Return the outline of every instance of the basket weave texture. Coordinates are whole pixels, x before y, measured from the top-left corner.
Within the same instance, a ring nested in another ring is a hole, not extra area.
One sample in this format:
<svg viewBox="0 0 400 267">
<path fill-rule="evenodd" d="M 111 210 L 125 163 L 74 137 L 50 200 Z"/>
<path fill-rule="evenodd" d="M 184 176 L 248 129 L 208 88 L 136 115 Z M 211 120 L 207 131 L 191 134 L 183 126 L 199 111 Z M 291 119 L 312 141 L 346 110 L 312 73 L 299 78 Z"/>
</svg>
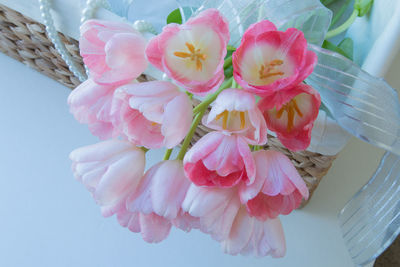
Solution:
<svg viewBox="0 0 400 267">
<path fill-rule="evenodd" d="M 59 82 L 70 88 L 74 88 L 80 84 L 80 81 L 69 71 L 68 67 L 63 60 L 46 34 L 45 26 L 3 5 L 0 5 L 0 51 Z M 325 176 L 332 164 L 336 156 L 328 156 L 307 151 L 291 152 L 282 145 L 276 137 L 269 136 L 268 143 L 264 148 L 280 151 L 289 157 L 294 165 L 297 169 L 309 188 L 311 196 L 317 187 L 323 176 Z M 60 37 L 65 44 L 67 49 L 71 54 L 74 60 L 83 67 L 83 61 L 79 54 L 79 42 L 60 33 Z M 196 132 L 192 142 L 195 142 L 211 130 L 201 125 Z M 307 203 L 303 202 L 303 206 Z"/>
</svg>

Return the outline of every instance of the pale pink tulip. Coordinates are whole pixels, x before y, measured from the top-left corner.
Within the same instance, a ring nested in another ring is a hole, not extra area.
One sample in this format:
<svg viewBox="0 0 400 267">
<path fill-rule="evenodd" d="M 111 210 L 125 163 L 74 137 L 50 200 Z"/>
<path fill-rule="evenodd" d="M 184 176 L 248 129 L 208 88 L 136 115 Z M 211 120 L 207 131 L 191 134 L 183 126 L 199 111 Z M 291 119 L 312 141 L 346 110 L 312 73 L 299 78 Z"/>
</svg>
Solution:
<svg viewBox="0 0 400 267">
<path fill-rule="evenodd" d="M 145 56 L 145 52 L 146 40 L 133 27 L 126 23 L 97 20 L 87 20 L 81 27 L 80 48 L 80 52 L 86 65 L 89 69 L 90 73 L 90 77 L 100 84 L 119 85 L 136 79 L 147 67 L 147 62 Z"/>
<path fill-rule="evenodd" d="M 157 243 L 162 241 L 168 237 L 172 225 L 170 221 L 154 213 L 147 214 L 136 212 L 129 212 L 125 207 L 117 213 L 117 219 L 121 226 L 127 228 L 131 231 L 135 233 L 141 233 L 143 240 L 149 243 Z"/>
<path fill-rule="evenodd" d="M 213 102 L 211 110 L 209 114 L 203 118 L 203 124 L 209 128 L 224 132 L 237 134 L 243 136 L 249 144 L 256 145 L 264 145 L 267 141 L 267 128 L 265 120 L 261 112 L 257 106 L 255 96 L 243 90 L 237 89 L 228 89 L 220 93 L 216 100 Z"/>
<path fill-rule="evenodd" d="M 249 215 L 244 205 L 241 206 L 237 187 L 225 188 L 198 187 L 192 184 L 189 189 L 181 208 L 198 220 L 200 230 L 210 235 L 216 240 L 220 242 L 225 253 L 236 255 L 237 254 L 251 254 L 260 257 L 270 255 L 274 257 L 282 257 L 285 253 L 285 241 L 282 227 L 278 218 L 260 221 L 256 218 Z"/>
<path fill-rule="evenodd" d="M 102 208 L 102 215 L 107 218 L 116 214 L 119 224 L 123 227 L 128 228 L 132 232 L 137 233 L 141 233 L 143 240 L 149 243 L 157 243 L 163 241 L 169 234 L 172 225 L 170 221 L 154 213 L 146 214 L 138 212 L 131 212 L 126 209 L 126 197 L 118 203 L 114 205 L 104 206 Z"/>
<path fill-rule="evenodd" d="M 181 206 L 190 184 L 184 173 L 182 161 L 178 160 L 172 160 L 168 161 L 162 161 L 152 167 L 146 172 L 139 185 L 136 191 L 132 192 L 127 199 L 127 209 L 132 212 L 137 212 L 145 214 L 149 214 L 154 213 L 166 219 L 171 220 L 175 219 L 182 213 Z"/>
<path fill-rule="evenodd" d="M 321 102 L 321 98 L 318 92 L 308 85 L 301 83 L 293 88 L 289 91 L 275 94 L 264 98 L 259 102 L 258 106 L 263 113 L 269 130 L 276 132 L 279 139 L 284 146 L 293 151 L 305 150 L 310 145 L 312 128 L 313 128 L 314 122 L 317 119 Z"/>
<path fill-rule="evenodd" d="M 113 123 L 116 128 L 132 142 L 136 144 L 150 149 L 163 147 L 172 148 L 179 144 L 189 131 L 193 117 L 192 104 L 188 96 L 184 93 L 179 91 L 178 87 L 170 82 L 162 81 L 151 81 L 153 82 L 136 83 L 123 86 L 116 92 L 116 99 L 114 103 L 112 112 L 114 119 Z"/>
<path fill-rule="evenodd" d="M 207 186 L 230 187 L 237 185 L 241 181 L 251 184 L 254 180 L 255 174 L 255 164 L 249 147 L 245 139 L 239 135 L 229 135 L 219 132 L 211 132 L 201 138 L 186 154 L 184 160 L 184 167 L 187 177 L 195 184 L 199 186 Z"/>
<path fill-rule="evenodd" d="M 261 96 L 268 96 L 276 92 L 290 89 L 304 80 L 311 74 L 317 61 L 317 57 L 314 52 L 307 50 L 307 42 L 302 32 L 294 28 L 290 28 L 283 32 L 277 30 L 274 24 L 266 20 L 264 20 L 249 27 L 243 36 L 240 46 L 233 55 L 234 78 L 246 90 Z"/>
<path fill-rule="evenodd" d="M 72 166 L 75 177 L 86 186 L 93 196 L 96 202 L 101 206 L 110 208 L 119 204 L 131 192 L 135 190 L 143 175 L 145 164 L 145 156 L 143 151 L 129 142 L 113 139 L 101 142 L 94 145 L 83 147 L 75 150 L 70 154 L 70 158 L 73 162 Z"/>
<path fill-rule="evenodd" d="M 224 251 L 226 253 L 234 255 L 240 254 L 245 255 L 253 255 L 257 257 L 271 256 L 275 258 L 284 256 L 286 252 L 286 246 L 283 229 L 279 218 L 264 220 L 266 221 L 260 221 L 248 214 L 245 208 L 242 206 L 235 218 L 232 226 L 230 230 L 229 237 L 221 243 Z"/>
<path fill-rule="evenodd" d="M 71 92 L 68 98 L 68 104 L 70 108 L 70 111 L 74 116 L 77 121 L 84 124 L 88 124 L 89 130 L 96 136 L 103 140 L 118 136 L 118 133 L 112 124 L 111 109 L 113 98 L 113 94 L 117 87 L 96 84 L 92 79 L 88 79 Z"/>
<path fill-rule="evenodd" d="M 243 184 L 240 189 L 240 196 L 242 203 L 246 204 L 247 209 L 250 215 L 255 217 L 260 220 L 266 220 L 271 218 L 275 218 L 280 214 L 286 215 L 290 213 L 300 205 L 303 198 L 308 200 L 309 192 L 305 183 L 297 171 L 288 157 L 277 151 L 270 150 L 268 151 L 258 151 L 253 153 L 256 166 L 256 178 L 253 184 L 249 185 Z"/>
<path fill-rule="evenodd" d="M 199 95 L 204 95 L 215 90 L 220 86 L 224 79 L 224 72 L 223 67 L 227 44 L 229 40 L 229 32 L 228 23 L 224 17 L 215 9 L 208 9 L 195 17 L 190 19 L 184 25 L 170 24 L 163 28 L 163 32 L 151 40 L 146 48 L 146 52 L 149 62 L 172 78 L 180 85 L 192 93 Z"/>
<path fill-rule="evenodd" d="M 227 239 L 234 219 L 241 205 L 238 195 L 237 187 L 227 188 L 221 188 L 199 187 L 193 184 L 191 184 L 184 201 L 182 205 L 182 209 L 194 218 L 198 218 L 198 222 L 197 228 L 206 233 L 211 235 L 215 240 L 220 241 Z"/>
</svg>

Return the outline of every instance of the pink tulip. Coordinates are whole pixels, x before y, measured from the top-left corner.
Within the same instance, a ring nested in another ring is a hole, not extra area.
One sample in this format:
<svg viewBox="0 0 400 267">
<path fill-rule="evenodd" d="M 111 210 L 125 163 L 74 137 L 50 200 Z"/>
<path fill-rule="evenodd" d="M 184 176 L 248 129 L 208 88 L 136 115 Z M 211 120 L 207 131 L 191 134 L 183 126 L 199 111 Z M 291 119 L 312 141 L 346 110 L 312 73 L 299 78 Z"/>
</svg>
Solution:
<svg viewBox="0 0 400 267">
<path fill-rule="evenodd" d="M 279 218 L 264 220 L 266 221 L 260 221 L 248 214 L 248 213 L 244 207 L 242 207 L 237 214 L 230 230 L 229 236 L 226 240 L 222 242 L 222 247 L 225 253 L 235 255 L 239 254 L 246 255 L 254 255 L 258 257 L 262 257 L 270 255 L 275 258 L 284 256 L 286 252 L 286 247 L 283 229 Z"/>
<path fill-rule="evenodd" d="M 233 221 L 241 205 L 238 195 L 237 187 L 225 188 L 221 188 L 199 187 L 193 184 L 191 184 L 184 201 L 182 205 L 182 209 L 194 218 L 198 218 L 198 228 L 205 233 L 210 234 L 215 240 L 220 241 L 224 240 L 229 237 L 229 232 L 233 223 Z"/>
<path fill-rule="evenodd" d="M 209 128 L 224 132 L 237 134 L 243 136 L 249 144 L 256 145 L 264 145 L 267 141 L 267 129 L 265 120 L 261 112 L 257 106 L 255 96 L 243 90 L 237 89 L 228 89 L 219 94 L 213 105 L 209 115 L 203 118 L 203 124 Z"/>
<path fill-rule="evenodd" d="M 302 83 L 293 88 L 289 91 L 281 93 L 277 93 L 271 96 L 263 98 L 259 103 L 259 108 L 263 113 L 266 120 L 268 129 L 276 133 L 281 143 L 289 149 L 293 151 L 305 150 L 310 144 L 311 138 L 311 134 L 314 123 L 318 116 L 321 99 L 319 93 L 310 86 Z"/>
<path fill-rule="evenodd" d="M 186 154 L 184 160 L 184 167 L 187 177 L 195 184 L 199 186 L 231 187 L 236 185 L 241 181 L 251 184 L 254 180 L 255 174 L 255 164 L 248 145 L 243 137 L 239 135 L 229 135 L 219 132 L 211 132 L 201 138 Z"/>
<path fill-rule="evenodd" d="M 89 129 L 93 134 L 103 140 L 118 136 L 118 133 L 112 124 L 111 107 L 113 99 L 113 95 L 116 88 L 115 86 L 109 86 L 96 84 L 92 79 L 88 79 L 71 92 L 68 98 L 68 104 L 70 108 L 70 111 L 78 122 L 88 124 Z"/>
<path fill-rule="evenodd" d="M 224 72 L 223 67 L 227 44 L 229 40 L 229 32 L 228 23 L 224 17 L 215 9 L 208 9 L 195 17 L 190 19 L 184 25 L 170 24 L 163 28 L 163 32 L 151 40 L 146 48 L 146 52 L 149 62 L 162 71 L 191 93 L 199 95 L 204 95 L 215 90 L 220 86 L 224 79 Z"/>
<path fill-rule="evenodd" d="M 80 52 L 86 65 L 89 69 L 91 78 L 100 84 L 115 85 L 120 85 L 124 83 L 129 82 L 137 78 L 147 68 L 147 62 L 145 56 L 145 51 L 146 41 L 133 27 L 126 23 L 96 20 L 87 20 L 81 27 L 80 48 Z"/>
<path fill-rule="evenodd" d="M 309 192 L 305 183 L 291 162 L 290 159 L 280 152 L 271 150 L 269 151 L 258 151 L 253 153 L 256 166 L 256 178 L 253 184 L 249 185 L 242 185 L 240 191 L 240 197 L 243 204 L 244 202 L 250 215 L 255 217 L 260 220 L 264 221 L 268 219 L 275 218 L 280 214 L 286 215 L 290 213 L 300 205 L 303 198 L 308 200 Z"/>
<path fill-rule="evenodd" d="M 220 242 L 225 253 L 234 254 L 252 254 L 256 256 L 264 256 L 271 255 L 274 257 L 282 257 L 285 253 L 285 241 L 282 227 L 278 218 L 264 221 L 260 221 L 248 214 L 245 207 L 240 203 L 237 187 L 225 188 L 198 187 L 192 184 L 189 189 L 181 208 L 195 218 L 198 218 L 200 230 L 210 235 L 216 240 Z"/>
<path fill-rule="evenodd" d="M 172 148 L 179 144 L 189 131 L 192 121 L 193 114 L 191 101 L 185 93 L 179 91 L 178 87 L 169 82 L 163 81 L 151 81 L 153 82 L 138 83 L 126 85 L 121 87 L 116 94 L 116 99 L 113 105 L 114 126 L 132 142 L 150 149 L 163 147 Z"/>
<path fill-rule="evenodd" d="M 149 214 L 154 213 L 166 219 L 171 220 L 175 219 L 182 214 L 181 206 L 190 184 L 184 173 L 182 161 L 176 160 L 169 161 L 162 161 L 155 165 L 147 171 L 141 181 L 137 190 L 131 193 L 127 199 L 127 207 L 130 212 L 139 212 L 145 214 Z"/>
<path fill-rule="evenodd" d="M 73 162 L 72 166 L 75 177 L 84 184 L 91 193 L 98 204 L 103 207 L 110 208 L 119 204 L 131 192 L 135 190 L 143 174 L 145 165 L 145 156 L 143 151 L 129 142 L 113 139 L 98 143 L 94 145 L 83 147 L 75 150 L 70 154 L 70 158 Z"/>
<path fill-rule="evenodd" d="M 128 228 L 132 232 L 137 233 L 141 233 L 143 240 L 149 243 L 157 243 L 163 241 L 169 234 L 172 225 L 170 221 L 154 213 L 145 214 L 138 212 L 131 212 L 126 209 L 126 198 L 125 198 L 117 204 L 108 206 L 102 207 L 102 215 L 105 217 L 109 217 L 116 214 L 119 224 L 123 227 Z"/>
<path fill-rule="evenodd" d="M 264 20 L 249 27 L 243 36 L 240 46 L 233 55 L 234 78 L 246 90 L 261 96 L 268 96 L 276 92 L 287 90 L 305 80 L 312 72 L 317 61 L 317 57 L 314 52 L 307 50 L 307 42 L 302 32 L 294 28 L 290 28 L 283 32 L 277 30 L 274 24 L 266 20 Z"/>
<path fill-rule="evenodd" d="M 137 233 L 141 233 L 143 240 L 149 243 L 157 243 L 162 241 L 168 237 L 172 225 L 170 221 L 164 218 L 153 213 L 147 214 L 136 212 L 132 212 L 128 211 L 124 206 L 122 209 L 117 212 L 117 219 L 120 225 L 127 228 L 132 232 Z"/>
</svg>

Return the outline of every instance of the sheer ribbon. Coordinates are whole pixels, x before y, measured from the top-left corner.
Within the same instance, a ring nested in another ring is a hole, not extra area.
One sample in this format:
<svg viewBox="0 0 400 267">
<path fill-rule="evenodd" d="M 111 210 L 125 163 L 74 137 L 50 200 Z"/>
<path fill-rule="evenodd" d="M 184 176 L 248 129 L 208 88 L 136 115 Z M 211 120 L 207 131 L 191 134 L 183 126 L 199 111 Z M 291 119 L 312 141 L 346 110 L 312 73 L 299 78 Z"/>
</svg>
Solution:
<svg viewBox="0 0 400 267">
<path fill-rule="evenodd" d="M 320 48 L 330 24 L 331 16 L 331 11 L 324 7 L 319 0 L 254 0 L 250 1 L 232 0 L 176 0 L 181 7 L 191 7 L 196 13 L 208 8 L 217 8 L 229 19 L 232 38 L 231 45 L 238 45 L 245 29 L 253 23 L 263 19 L 267 19 L 275 23 L 281 31 L 294 26 L 303 31 L 310 44 L 309 48 L 318 55 L 318 63 L 312 75 L 307 79 L 307 83 L 319 91 L 324 103 L 337 123 L 344 129 L 359 139 L 388 151 L 382 159 L 381 163 L 376 172 L 369 182 L 348 202 L 339 215 L 343 236 L 351 256 L 356 264 L 363 265 L 375 259 L 393 241 L 400 231 L 400 106 L 397 92 L 382 79 L 372 76 L 351 61 L 336 53 Z"/>
</svg>

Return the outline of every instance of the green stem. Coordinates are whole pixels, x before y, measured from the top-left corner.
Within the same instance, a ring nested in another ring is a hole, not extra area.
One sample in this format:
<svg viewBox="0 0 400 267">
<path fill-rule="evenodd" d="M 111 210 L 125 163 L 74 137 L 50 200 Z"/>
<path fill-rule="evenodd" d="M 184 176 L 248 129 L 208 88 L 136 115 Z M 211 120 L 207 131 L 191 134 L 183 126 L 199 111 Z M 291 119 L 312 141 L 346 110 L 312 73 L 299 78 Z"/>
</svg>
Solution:
<svg viewBox="0 0 400 267">
<path fill-rule="evenodd" d="M 231 77 L 231 78 L 224 82 L 218 90 L 214 93 L 210 95 L 202 102 L 193 109 L 193 114 L 196 114 L 206 109 L 217 97 L 222 91 L 230 87 L 232 84 L 233 77 Z"/>
<path fill-rule="evenodd" d="M 257 145 L 253 147 L 253 151 L 258 151 L 262 149 L 262 146 L 259 146 Z"/>
<path fill-rule="evenodd" d="M 237 88 L 235 89 L 239 88 L 239 86 L 237 82 L 233 79 L 232 82 L 232 88 Z"/>
<path fill-rule="evenodd" d="M 166 161 L 164 160 L 169 160 L 172 152 L 174 150 L 172 149 L 167 149 L 164 155 L 163 160 Z"/>
<path fill-rule="evenodd" d="M 231 64 L 232 66 L 232 56 L 229 56 L 229 57 L 225 59 L 223 67 L 225 69 L 229 67 Z"/>
<path fill-rule="evenodd" d="M 193 98 L 193 94 L 189 92 L 186 92 L 186 93 L 188 96 L 191 101 Z"/>
<path fill-rule="evenodd" d="M 190 129 L 189 132 L 185 138 L 179 153 L 176 159 L 179 160 L 183 160 L 184 157 L 192 139 L 195 132 L 205 112 L 205 109 L 203 109 L 200 113 L 196 115 L 195 119 L 193 121 Z"/>
<path fill-rule="evenodd" d="M 336 28 L 332 30 L 328 31 L 328 32 L 325 38 L 328 39 L 329 39 L 340 34 L 349 28 L 353 23 L 357 17 L 359 11 L 356 9 L 355 9 L 347 21 L 346 20 L 343 24 Z"/>
<path fill-rule="evenodd" d="M 352 0 L 347 0 L 336 13 L 333 18 L 331 23 L 330 28 L 332 28 L 338 21 L 342 16 L 347 9 L 350 4 Z"/>
<path fill-rule="evenodd" d="M 144 151 L 145 153 L 149 151 L 151 149 L 148 149 L 144 147 L 140 147 L 140 149 Z"/>
</svg>

